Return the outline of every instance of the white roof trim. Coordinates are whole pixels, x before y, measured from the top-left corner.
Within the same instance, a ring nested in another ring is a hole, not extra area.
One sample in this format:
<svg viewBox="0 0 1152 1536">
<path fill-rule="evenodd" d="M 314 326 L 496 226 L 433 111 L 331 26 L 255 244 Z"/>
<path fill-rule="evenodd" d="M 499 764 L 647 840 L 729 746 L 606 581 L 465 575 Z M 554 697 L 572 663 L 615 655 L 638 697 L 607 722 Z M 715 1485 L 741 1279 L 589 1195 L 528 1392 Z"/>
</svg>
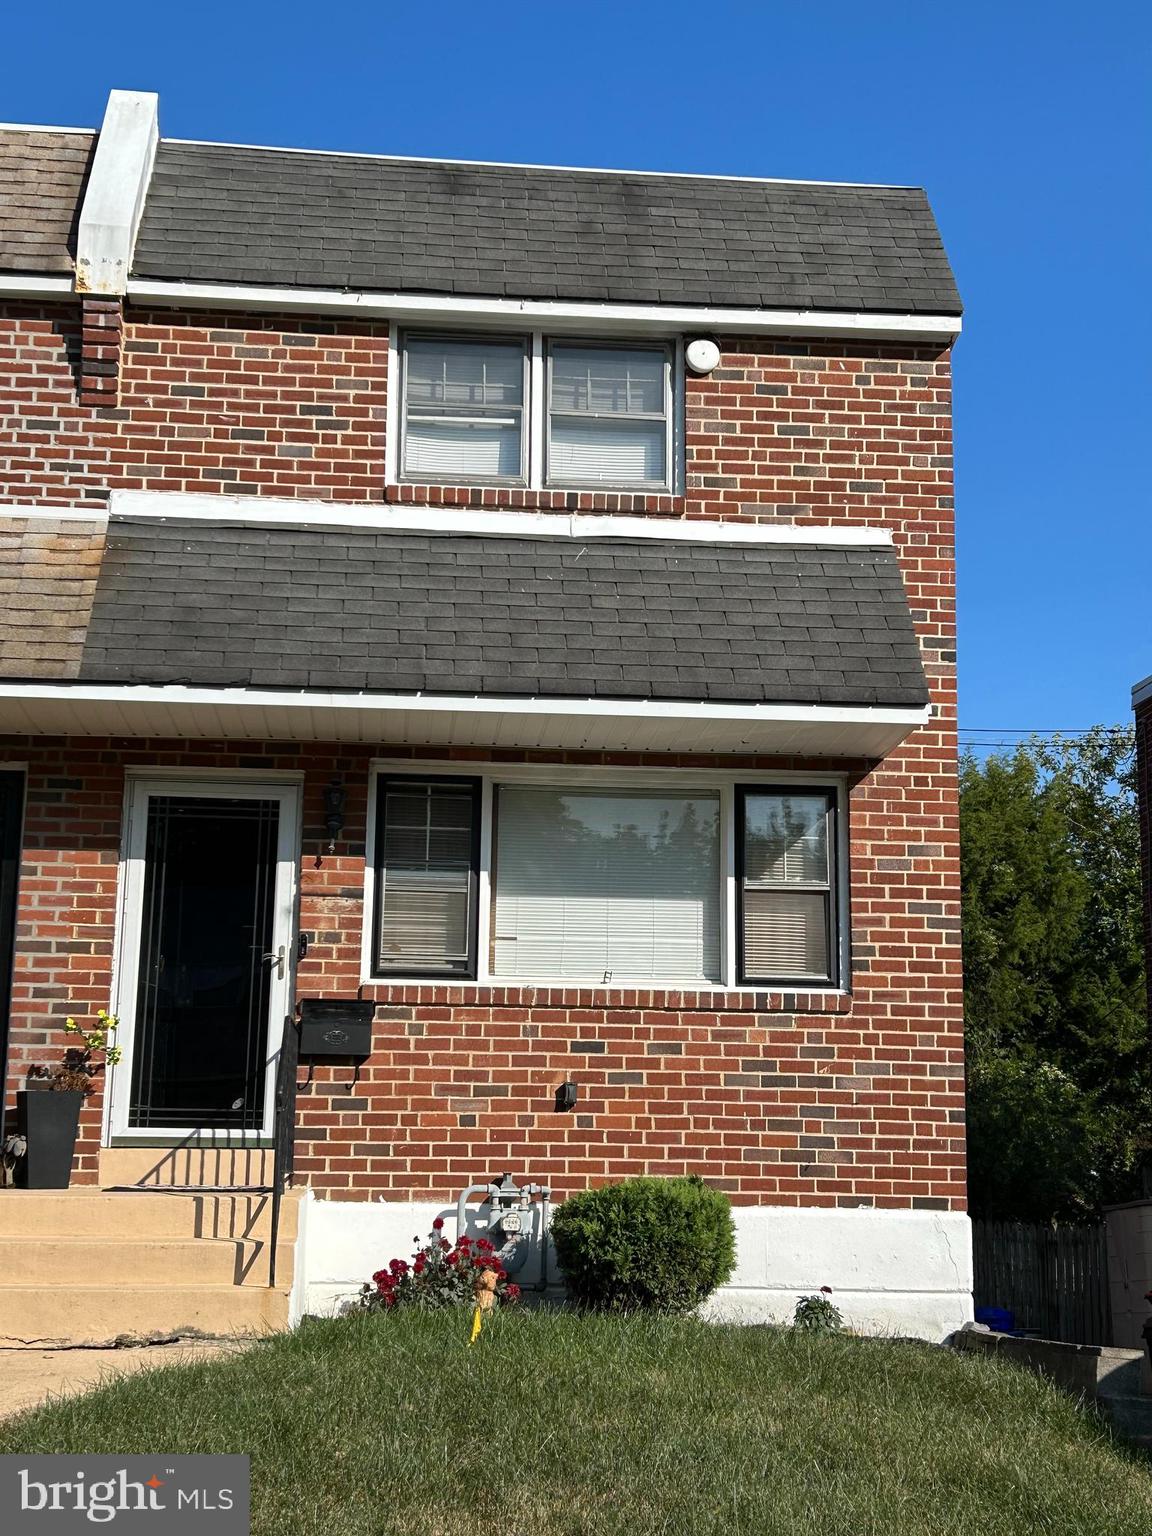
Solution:
<svg viewBox="0 0 1152 1536">
<path fill-rule="evenodd" d="M 108 100 L 83 200 L 77 234 L 76 285 L 77 292 L 114 296 L 124 294 L 158 143 L 158 97 L 153 93 L 112 90 Z"/>
<path fill-rule="evenodd" d="M 458 325 L 552 328 L 582 334 L 628 329 L 636 333 L 669 335 L 694 330 L 743 334 L 788 335 L 805 332 L 828 337 L 857 336 L 875 339 L 952 341 L 963 328 L 960 316 L 805 310 L 724 308 L 701 306 L 611 304 L 447 296 L 391 292 L 183 282 L 129 277 L 126 294 L 133 299 L 171 307 L 265 310 L 293 313 L 335 313 Z"/>
<path fill-rule="evenodd" d="M 722 704 L 648 700 L 523 698 L 413 694 L 294 692 L 265 689 L 37 683 L 0 683 L 0 730 L 7 734 L 137 735 L 154 737 L 357 741 L 381 749 L 406 744 L 547 749 L 688 752 L 753 752 L 778 755 L 880 758 L 933 716 L 930 704 L 919 708 L 810 706 L 782 704 Z"/>
<path fill-rule="evenodd" d="M 930 721 L 932 706 L 845 706 L 760 703 L 745 704 L 658 700 L 626 700 L 596 697 L 582 698 L 411 693 L 297 691 L 270 689 L 193 687 L 185 685 L 138 685 L 36 682 L 32 683 L 0 683 L 0 698 L 70 699 L 101 703 L 126 699 L 179 704 L 255 705 L 340 711 L 352 707 L 384 711 L 442 712 L 446 710 L 482 714 L 550 714 L 644 719 L 655 717 L 677 719 L 754 720 L 845 724 L 873 722 L 920 725 Z"/>
<path fill-rule="evenodd" d="M 71 276 L 4 273 L 0 275 L 0 294 L 23 298 L 56 297 L 71 295 L 74 290 L 74 282 Z"/>
<path fill-rule="evenodd" d="M 62 134 L 77 134 L 90 136 L 97 131 L 91 127 L 84 127 L 73 125 L 55 125 L 35 123 L 13 122 L 0 122 L 0 131 L 13 131 Z"/>
<path fill-rule="evenodd" d="M 1132 691 L 1132 698 L 1133 708 L 1147 702 L 1152 701 L 1152 674 L 1134 685 Z"/>
<path fill-rule="evenodd" d="M 763 544 L 866 547 L 891 546 L 893 533 L 887 528 L 852 525 L 761 524 L 603 514 L 540 513 L 529 511 L 494 511 L 369 503 L 341 503 L 210 494 L 113 490 L 108 509 L 112 517 L 221 521 L 260 524 L 369 528 L 529 538 L 561 538 L 586 541 L 617 539 L 720 544 Z M 68 509 L 0 508 L 0 515 L 69 516 Z M 79 511 L 73 514 L 91 522 L 92 514 Z"/>
</svg>

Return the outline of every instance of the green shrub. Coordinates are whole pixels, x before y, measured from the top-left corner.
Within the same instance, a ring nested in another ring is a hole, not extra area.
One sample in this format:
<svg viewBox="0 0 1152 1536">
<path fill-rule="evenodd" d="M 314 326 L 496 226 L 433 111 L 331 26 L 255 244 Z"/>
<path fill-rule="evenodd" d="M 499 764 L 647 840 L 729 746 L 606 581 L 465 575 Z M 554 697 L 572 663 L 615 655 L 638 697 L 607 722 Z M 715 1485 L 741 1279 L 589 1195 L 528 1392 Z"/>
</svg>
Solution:
<svg viewBox="0 0 1152 1536">
<path fill-rule="evenodd" d="M 734 1230 L 728 1197 L 694 1176 L 678 1178 L 637 1178 L 572 1196 L 556 1210 L 550 1230 L 571 1299 L 581 1305 L 607 1311 L 649 1310 L 672 1313 L 689 1312 L 731 1276 L 735 1261 Z"/>
</svg>

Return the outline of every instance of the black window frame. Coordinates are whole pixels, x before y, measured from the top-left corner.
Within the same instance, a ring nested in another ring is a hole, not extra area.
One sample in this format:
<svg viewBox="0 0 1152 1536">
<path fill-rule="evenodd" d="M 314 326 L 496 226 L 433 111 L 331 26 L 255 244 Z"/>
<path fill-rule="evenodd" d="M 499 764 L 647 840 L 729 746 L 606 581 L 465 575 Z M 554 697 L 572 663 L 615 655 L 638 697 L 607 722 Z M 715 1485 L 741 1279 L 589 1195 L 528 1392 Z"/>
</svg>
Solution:
<svg viewBox="0 0 1152 1536">
<path fill-rule="evenodd" d="M 483 807 L 483 779 L 474 776 L 454 775 L 388 773 L 376 775 L 374 790 L 373 910 L 370 936 L 372 944 L 370 974 L 374 979 L 463 981 L 476 980 L 478 973 L 479 884 Z M 473 814 L 468 888 L 469 906 L 466 967 L 462 969 L 420 968 L 409 963 L 384 968 L 380 959 L 384 900 L 384 842 L 387 822 L 386 809 L 388 788 L 392 785 L 417 785 L 470 790 Z"/>
<path fill-rule="evenodd" d="M 738 986 L 781 986 L 804 992 L 847 988 L 847 967 L 843 954 L 844 931 L 848 926 L 840 849 L 841 827 L 841 797 L 837 787 L 828 783 L 794 784 L 736 784 L 734 800 L 736 969 Z M 746 804 L 749 796 L 808 797 L 823 796 L 828 808 L 828 836 L 829 878 L 827 890 L 827 976 L 763 976 L 750 974 L 745 967 Z"/>
</svg>

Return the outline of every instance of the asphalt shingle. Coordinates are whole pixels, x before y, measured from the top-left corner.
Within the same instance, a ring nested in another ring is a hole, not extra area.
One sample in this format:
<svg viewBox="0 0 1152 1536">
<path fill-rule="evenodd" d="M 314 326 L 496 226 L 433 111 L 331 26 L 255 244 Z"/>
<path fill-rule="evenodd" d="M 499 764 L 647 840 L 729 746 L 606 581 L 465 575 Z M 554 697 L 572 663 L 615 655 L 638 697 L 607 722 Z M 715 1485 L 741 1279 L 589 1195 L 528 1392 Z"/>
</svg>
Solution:
<svg viewBox="0 0 1152 1536">
<path fill-rule="evenodd" d="M 594 541 L 356 528 L 269 527 L 259 532 L 230 523 L 111 519 L 78 676 L 90 682 L 568 697 L 916 706 L 929 699 L 895 553 L 888 546 L 839 548 L 607 539 Z"/>
<path fill-rule="evenodd" d="M 919 188 L 857 186 L 435 162 L 200 144 L 161 142 L 135 251 L 134 275 L 176 280 L 412 292 L 458 296 L 944 314 L 960 313 L 960 301 L 927 198 Z"/>
</svg>

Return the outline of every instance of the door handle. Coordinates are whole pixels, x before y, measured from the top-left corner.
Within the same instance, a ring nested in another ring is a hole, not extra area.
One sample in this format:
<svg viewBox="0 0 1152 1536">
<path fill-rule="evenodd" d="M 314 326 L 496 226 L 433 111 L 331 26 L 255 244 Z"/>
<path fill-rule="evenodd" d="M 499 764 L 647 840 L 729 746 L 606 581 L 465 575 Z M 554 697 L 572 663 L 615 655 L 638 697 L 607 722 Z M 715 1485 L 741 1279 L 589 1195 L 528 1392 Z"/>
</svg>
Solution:
<svg viewBox="0 0 1152 1536">
<path fill-rule="evenodd" d="M 285 972 L 285 947 L 282 943 L 277 950 L 263 954 L 261 958 L 263 963 L 270 963 L 274 965 L 276 973 L 278 979 L 283 979 Z"/>
</svg>

